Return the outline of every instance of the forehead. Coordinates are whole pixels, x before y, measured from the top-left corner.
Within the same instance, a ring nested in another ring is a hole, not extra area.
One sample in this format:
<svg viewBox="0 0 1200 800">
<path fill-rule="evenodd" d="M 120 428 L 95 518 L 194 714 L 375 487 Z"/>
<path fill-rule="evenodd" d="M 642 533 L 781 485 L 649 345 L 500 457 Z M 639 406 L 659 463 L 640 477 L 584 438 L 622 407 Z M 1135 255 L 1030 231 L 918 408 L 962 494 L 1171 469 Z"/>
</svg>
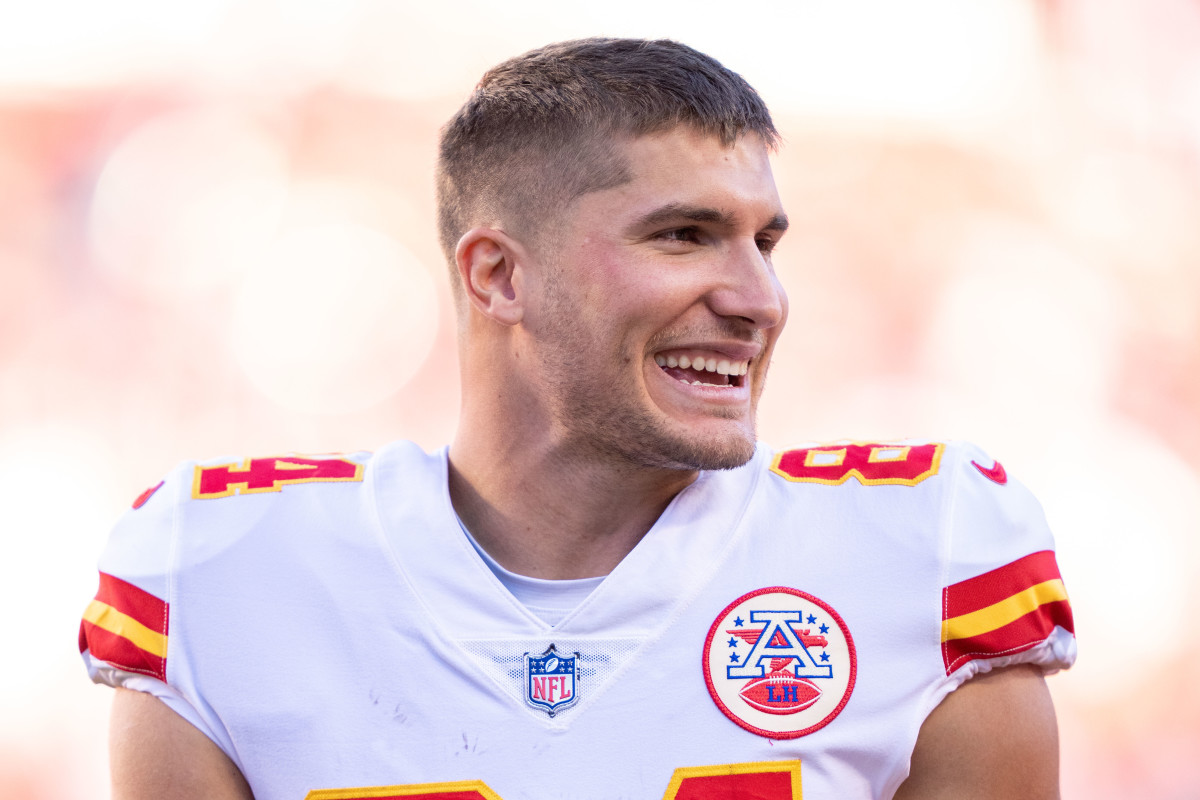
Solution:
<svg viewBox="0 0 1200 800">
<path fill-rule="evenodd" d="M 751 226 L 762 224 L 783 214 L 770 163 L 768 147 L 758 134 L 743 135 L 732 145 L 726 146 L 717 138 L 684 125 L 662 132 L 630 139 L 617 147 L 629 179 L 617 186 L 589 193 L 581 197 L 578 209 L 585 217 L 590 212 L 602 213 L 618 219 L 643 217 L 658 207 L 675 205 L 711 208 Z"/>
</svg>

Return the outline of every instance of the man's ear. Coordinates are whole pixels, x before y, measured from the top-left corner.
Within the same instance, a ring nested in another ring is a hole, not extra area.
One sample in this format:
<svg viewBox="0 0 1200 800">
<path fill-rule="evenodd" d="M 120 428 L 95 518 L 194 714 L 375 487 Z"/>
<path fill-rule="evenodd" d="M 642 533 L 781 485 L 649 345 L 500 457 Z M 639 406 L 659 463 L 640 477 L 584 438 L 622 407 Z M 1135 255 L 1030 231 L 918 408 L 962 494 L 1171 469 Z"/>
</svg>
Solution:
<svg viewBox="0 0 1200 800">
<path fill-rule="evenodd" d="M 514 325 L 521 321 L 524 312 L 522 290 L 522 260 L 524 252 L 519 243 L 497 228 L 477 227 L 470 230 L 461 237 L 456 247 L 456 265 L 468 302 L 483 315 L 503 325 Z"/>
</svg>

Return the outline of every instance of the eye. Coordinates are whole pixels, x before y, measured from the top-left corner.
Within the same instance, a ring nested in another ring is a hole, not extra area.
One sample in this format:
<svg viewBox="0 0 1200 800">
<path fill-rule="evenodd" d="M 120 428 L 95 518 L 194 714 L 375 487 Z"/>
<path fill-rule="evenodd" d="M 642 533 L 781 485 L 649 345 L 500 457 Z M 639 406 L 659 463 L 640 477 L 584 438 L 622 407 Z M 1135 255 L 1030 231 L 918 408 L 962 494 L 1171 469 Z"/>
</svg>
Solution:
<svg viewBox="0 0 1200 800">
<path fill-rule="evenodd" d="M 699 230 L 694 226 L 669 229 L 656 234 L 656 238 L 671 241 L 693 243 L 699 242 Z"/>
<path fill-rule="evenodd" d="M 775 238 L 768 236 L 760 236 L 756 238 L 756 243 L 760 252 L 768 255 L 772 253 L 778 243 L 778 242 Z"/>
</svg>

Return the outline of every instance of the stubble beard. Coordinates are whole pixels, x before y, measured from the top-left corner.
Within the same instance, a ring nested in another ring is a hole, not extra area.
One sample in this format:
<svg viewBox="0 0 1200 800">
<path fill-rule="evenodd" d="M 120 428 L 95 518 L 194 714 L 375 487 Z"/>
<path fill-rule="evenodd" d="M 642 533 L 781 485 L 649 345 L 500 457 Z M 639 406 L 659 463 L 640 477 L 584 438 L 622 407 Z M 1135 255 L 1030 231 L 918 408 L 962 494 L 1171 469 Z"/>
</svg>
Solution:
<svg viewBox="0 0 1200 800">
<path fill-rule="evenodd" d="M 713 438 L 680 430 L 684 423 L 659 418 L 624 387 L 585 380 L 596 371 L 587 357 L 589 335 L 573 323 L 582 317 L 563 293 L 562 275 L 553 275 L 547 298 L 551 311 L 547 315 L 540 338 L 555 345 L 541 356 L 542 377 L 559 438 L 576 458 L 602 460 L 634 470 L 642 469 L 683 471 L 735 469 L 751 460 L 756 450 L 755 401 L 751 409 L 749 430 L 734 421 L 742 412 L 716 408 L 713 417 L 730 419 L 728 432 Z M 636 349 L 623 345 L 610 361 L 631 366 L 640 359 L 631 354 Z"/>
<path fill-rule="evenodd" d="M 633 468 L 683 471 L 732 469 L 742 466 L 753 457 L 755 450 L 754 434 L 732 433 L 706 439 L 698 435 L 677 434 L 641 408 L 621 408 L 622 403 L 610 402 L 599 404 L 589 395 L 570 397 L 564 405 L 563 425 L 580 444 L 598 455 Z"/>
<path fill-rule="evenodd" d="M 588 365 L 579 363 L 557 363 L 549 369 L 550 381 L 549 394 L 556 399 L 553 413 L 560 435 L 580 457 L 595 457 L 633 469 L 676 470 L 681 471 L 733 469 L 742 466 L 753 457 L 756 446 L 755 428 L 752 416 L 749 430 L 735 421 L 742 412 L 715 408 L 712 416 L 729 420 L 728 430 L 716 436 L 706 436 L 681 430 L 683 423 L 660 419 L 619 386 L 599 385 L 577 379 L 590 373 Z M 576 353 L 584 351 L 567 345 L 560 353 Z"/>
</svg>

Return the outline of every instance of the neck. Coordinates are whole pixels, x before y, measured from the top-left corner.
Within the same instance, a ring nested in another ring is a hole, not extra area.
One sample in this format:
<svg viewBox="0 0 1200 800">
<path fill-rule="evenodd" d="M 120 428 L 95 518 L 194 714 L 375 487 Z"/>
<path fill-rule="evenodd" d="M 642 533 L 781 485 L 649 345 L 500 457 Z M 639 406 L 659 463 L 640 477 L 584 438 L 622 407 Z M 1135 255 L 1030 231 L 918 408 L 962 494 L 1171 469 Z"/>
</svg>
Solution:
<svg viewBox="0 0 1200 800">
<path fill-rule="evenodd" d="M 584 578 L 608 574 L 641 540 L 677 493 L 697 478 L 695 471 L 655 470 L 582 457 L 567 447 L 487 435 L 461 428 L 450 450 L 449 490 L 455 510 L 481 546 L 506 569 L 525 576 L 552 579 Z"/>
</svg>

